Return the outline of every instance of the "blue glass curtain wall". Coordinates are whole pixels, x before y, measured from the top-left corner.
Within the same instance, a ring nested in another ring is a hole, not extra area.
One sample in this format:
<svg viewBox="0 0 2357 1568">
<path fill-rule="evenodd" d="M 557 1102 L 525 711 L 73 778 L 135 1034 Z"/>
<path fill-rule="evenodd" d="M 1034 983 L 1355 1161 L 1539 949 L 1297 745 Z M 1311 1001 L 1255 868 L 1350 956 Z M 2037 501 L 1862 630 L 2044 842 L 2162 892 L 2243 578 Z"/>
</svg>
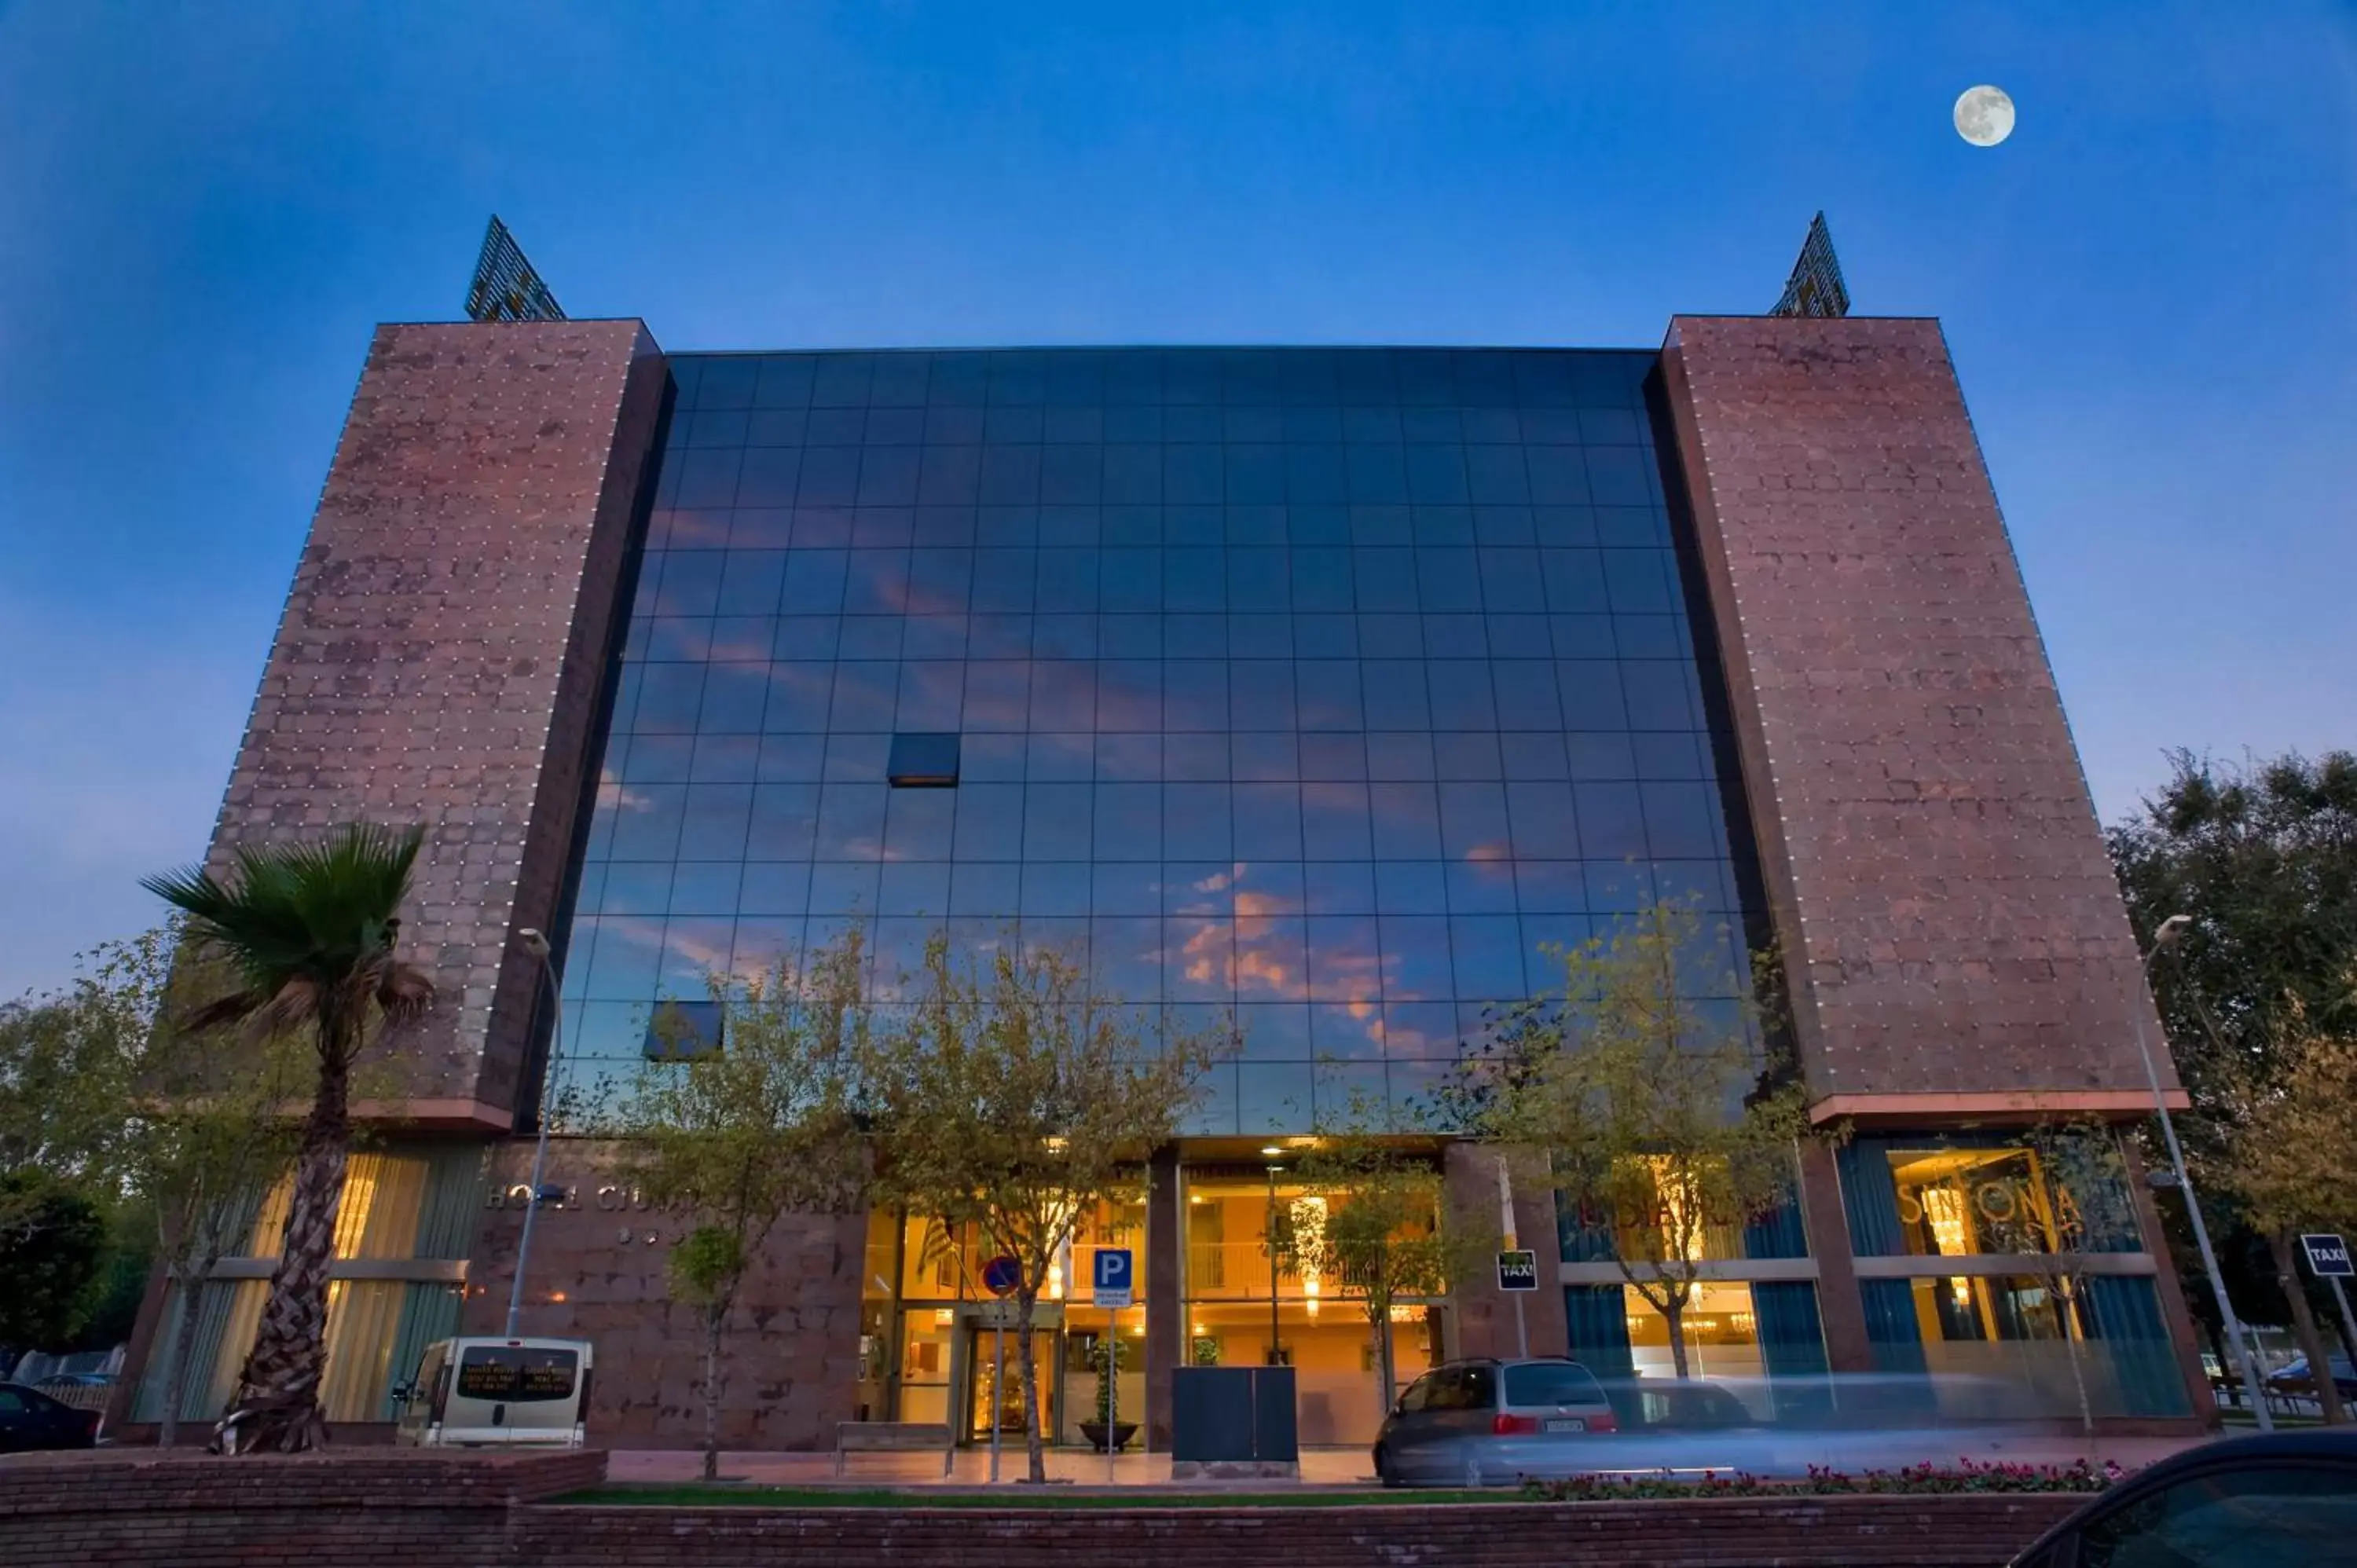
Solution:
<svg viewBox="0 0 2357 1568">
<path fill-rule="evenodd" d="M 1690 897 L 1705 913 L 1708 1004 L 1735 1011 L 1745 921 L 1728 843 L 1740 794 L 1720 772 L 1643 390 L 1651 352 L 1178 349 L 674 356 L 678 391 L 631 614 L 563 976 L 570 1082 L 630 1075 L 658 998 L 701 995 L 709 971 L 745 972 L 863 920 L 874 942 L 876 1000 L 891 1006 L 928 939 L 1057 945 L 1136 1005 L 1194 1023 L 1232 1010 L 1245 1036 L 1200 1132 L 1297 1132 L 1357 1095 L 1407 1109 L 1431 1093 L 1491 1008 L 1548 983 L 1541 943 L 1571 942 L 1660 896 Z M 957 736 L 955 787 L 896 789 L 888 777 L 894 736 Z"/>
</svg>

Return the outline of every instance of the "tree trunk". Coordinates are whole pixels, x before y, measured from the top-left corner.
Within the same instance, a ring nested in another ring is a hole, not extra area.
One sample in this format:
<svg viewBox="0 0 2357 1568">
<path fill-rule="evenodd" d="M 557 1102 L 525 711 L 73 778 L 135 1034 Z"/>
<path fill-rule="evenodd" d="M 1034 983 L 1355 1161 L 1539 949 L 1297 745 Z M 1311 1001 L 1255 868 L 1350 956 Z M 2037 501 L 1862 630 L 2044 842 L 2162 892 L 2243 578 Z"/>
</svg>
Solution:
<svg viewBox="0 0 2357 1568">
<path fill-rule="evenodd" d="M 1027 1282 L 1017 1295 L 1018 1369 L 1021 1399 L 1024 1411 L 1028 1464 L 1027 1477 L 1034 1485 L 1046 1482 L 1043 1439 L 1032 1335 L 1036 1292 Z"/>
<path fill-rule="evenodd" d="M 157 1432 L 157 1445 L 167 1450 L 176 1444 L 188 1369 L 189 1355 L 201 1315 L 210 1267 L 181 1270 L 179 1309 L 161 1375 L 162 1398 Z"/>
<path fill-rule="evenodd" d="M 1676 1377 L 1684 1380 L 1691 1376 L 1687 1349 L 1683 1332 L 1683 1316 L 1686 1304 L 1681 1294 L 1672 1293 L 1667 1297 L 1663 1312 Z"/>
<path fill-rule="evenodd" d="M 291 1453 L 323 1445 L 328 1436 L 317 1399 L 324 1366 L 328 1273 L 348 1168 L 350 1066 L 344 1031 L 323 1026 L 319 1080 L 299 1144 L 288 1217 L 255 1340 L 242 1369 L 232 1417 L 239 1419 L 235 1447 L 241 1453 L 266 1449 Z"/>
<path fill-rule="evenodd" d="M 705 1482 L 717 1479 L 719 1388 L 717 1371 L 717 1360 L 726 1307 L 726 1302 L 713 1305 L 705 1309 L 704 1367 L 705 1428 L 701 1476 Z"/>
<path fill-rule="evenodd" d="M 2065 1279 L 2056 1282 L 2058 1320 L 2072 1373 L 2083 1434 L 2092 1440 L 2093 1433 L 2091 1402 L 2082 1364 L 2076 1310 L 2077 1291 L 2072 1282 Z"/>
<path fill-rule="evenodd" d="M 2280 1285 L 2291 1307 L 2296 1333 L 2307 1361 L 2325 1423 L 2339 1424 L 2349 1419 L 2338 1393 L 2328 1353 L 2309 1305 L 2297 1267 L 2297 1244 L 2290 1230 L 2272 1230 L 2266 1238 Z"/>
<path fill-rule="evenodd" d="M 1379 1386 L 1378 1424 L 1390 1414 L 1393 1402 L 1396 1396 L 1396 1374 L 1390 1326 L 1390 1315 L 1388 1299 L 1379 1303 L 1371 1303 L 1370 1318 Z"/>
</svg>

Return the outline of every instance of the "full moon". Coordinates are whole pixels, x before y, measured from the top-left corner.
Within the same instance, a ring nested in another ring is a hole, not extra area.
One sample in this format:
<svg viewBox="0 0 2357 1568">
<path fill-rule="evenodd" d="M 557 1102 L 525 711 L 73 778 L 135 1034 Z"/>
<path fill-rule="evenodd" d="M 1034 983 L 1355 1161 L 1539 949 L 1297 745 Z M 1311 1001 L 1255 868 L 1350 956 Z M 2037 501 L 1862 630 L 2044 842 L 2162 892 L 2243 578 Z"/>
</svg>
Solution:
<svg viewBox="0 0 2357 1568">
<path fill-rule="evenodd" d="M 1956 131 L 1965 141 L 1978 146 L 1995 146 L 2007 139 L 2014 128 L 2016 118 L 2015 103 L 2006 92 L 1992 85 L 1978 85 L 1966 90 L 1955 102 L 1953 116 Z"/>
</svg>

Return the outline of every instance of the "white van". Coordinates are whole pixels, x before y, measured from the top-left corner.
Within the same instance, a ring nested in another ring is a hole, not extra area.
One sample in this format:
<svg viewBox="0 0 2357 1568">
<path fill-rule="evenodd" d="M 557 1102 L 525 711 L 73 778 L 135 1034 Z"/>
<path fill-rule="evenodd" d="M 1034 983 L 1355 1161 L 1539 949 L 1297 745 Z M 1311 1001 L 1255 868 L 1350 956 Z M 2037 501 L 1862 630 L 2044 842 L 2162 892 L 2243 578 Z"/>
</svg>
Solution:
<svg viewBox="0 0 2357 1568">
<path fill-rule="evenodd" d="M 463 1337 L 434 1342 L 425 1350 L 414 1381 L 395 1392 L 403 1406 L 394 1433 L 396 1444 L 419 1446 L 582 1446 L 594 1359 L 590 1342 L 572 1339 Z"/>
</svg>

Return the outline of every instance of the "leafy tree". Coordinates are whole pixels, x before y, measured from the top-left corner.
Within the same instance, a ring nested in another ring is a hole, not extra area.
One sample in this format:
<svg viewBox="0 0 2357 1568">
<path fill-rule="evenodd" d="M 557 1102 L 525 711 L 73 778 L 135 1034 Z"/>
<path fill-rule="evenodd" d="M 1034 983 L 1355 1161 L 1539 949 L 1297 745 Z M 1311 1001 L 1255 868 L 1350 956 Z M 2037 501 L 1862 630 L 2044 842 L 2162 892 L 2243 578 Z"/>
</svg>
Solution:
<svg viewBox="0 0 2357 1568">
<path fill-rule="evenodd" d="M 2192 923 L 2151 965 L 2153 990 L 2166 1026 L 2168 1045 L 2192 1103 L 2177 1125 L 2193 1164 L 2219 1175 L 2208 1196 L 2229 1223 L 2220 1228 L 2218 1252 L 2233 1290 L 2266 1314 L 2279 1280 L 2295 1327 L 2315 1309 L 2303 1282 L 2283 1265 L 2280 1226 L 2255 1215 L 2233 1173 L 2252 1110 L 2278 1090 L 2303 1040 L 2357 1038 L 2357 755 L 2338 750 L 2311 760 L 2295 753 L 2225 765 L 2179 751 L 2169 783 L 2106 836 L 2137 939 L 2148 945 L 2163 920 L 2183 912 Z M 2215 1312 L 2180 1219 L 2173 1214 L 2168 1226 L 2184 1276 L 2195 1281 L 2194 1305 L 2215 1322 Z"/>
<path fill-rule="evenodd" d="M 2183 752 L 2174 755 L 2172 779 L 2136 814 L 2106 835 L 2138 940 L 2148 945 L 2161 922 L 2180 912 L 2193 923 L 2152 967 L 2154 986 L 2175 1058 L 2194 1104 L 2183 1130 L 2190 1140 L 2218 1136 L 2222 1130 L 2212 1112 L 2249 1071 L 2269 1073 L 2295 1015 L 2300 1034 L 2357 1037 L 2357 755 L 2337 751 L 2312 761 L 2295 754 L 2228 767 Z"/>
<path fill-rule="evenodd" d="M 676 1297 L 698 1309 L 703 1327 L 705 1429 L 703 1476 L 717 1477 L 722 1348 L 742 1283 L 773 1225 L 789 1212 L 840 1213 L 858 1204 L 866 1185 L 868 1161 L 857 1108 L 870 1049 L 867 1015 L 862 1005 L 863 940 L 856 929 L 798 964 L 782 961 L 766 974 L 741 983 L 716 975 L 712 993 L 723 1009 L 719 1042 L 679 1060 L 647 1064 L 627 1112 L 628 1171 L 650 1200 L 683 1211 L 693 1227 L 670 1257 L 670 1280 Z"/>
<path fill-rule="evenodd" d="M 1232 1047 L 1227 1034 L 1167 1033 L 1157 1045 L 1126 1009 L 1092 991 L 1078 963 L 1044 949 L 1018 957 L 1003 950 L 983 963 L 959 963 L 940 938 L 929 945 L 914 1005 L 905 1026 L 888 1037 L 875 1102 L 878 1179 L 889 1199 L 954 1234 L 969 1225 L 988 1249 L 1018 1261 L 1020 1279 L 1014 1293 L 1029 1478 L 1046 1480 L 1031 1328 L 1039 1297 L 1082 1218 L 1135 1183 L 1137 1164 L 1177 1134 L 1211 1065 Z"/>
<path fill-rule="evenodd" d="M 2216 1153 L 2201 1161 L 2206 1176 L 2238 1197 L 2250 1222 L 2264 1238 L 2311 1373 L 2331 1365 L 2299 1267 L 2298 1231 L 2328 1229 L 2357 1234 L 2357 1191 L 2352 1190 L 2351 1173 L 2357 1170 L 2357 1039 L 2318 1036 L 2302 1029 L 2303 1015 L 2293 1009 L 2283 1025 L 2288 1036 L 2274 1047 L 2268 1072 L 2251 1065 L 2220 1079 L 2215 1113 L 2230 1131 Z M 2326 1421 L 2338 1423 L 2348 1416 L 2331 1376 L 2316 1375 L 2316 1388 Z"/>
<path fill-rule="evenodd" d="M 1497 1238 L 1478 1235 L 1446 1207 L 1443 1174 L 1429 1158 L 1373 1130 L 1386 1124 L 1381 1109 L 1356 1098 L 1348 1112 L 1290 1158 L 1290 1170 L 1312 1192 L 1275 1209 L 1271 1218 L 1270 1244 L 1282 1266 L 1340 1297 L 1354 1301 L 1367 1320 L 1379 1378 L 1378 1404 L 1387 1413 L 1397 1386 L 1391 1322 L 1396 1303 L 1445 1294 L 1452 1276 L 1472 1266 Z"/>
<path fill-rule="evenodd" d="M 1510 1013 L 1503 1024 L 1504 1049 L 1469 1066 L 1476 1086 L 1458 1099 L 1479 1112 L 1476 1128 L 1509 1144 L 1549 1153 L 1560 1185 L 1609 1219 L 1622 1278 L 1665 1320 L 1677 1376 L 1690 1375 L 1684 1326 L 1711 1241 L 1773 1209 L 1792 1189 L 1795 1142 L 1809 1132 L 1803 1090 L 1781 1079 L 1748 1028 L 1745 1005 L 1716 1010 L 1692 998 L 1727 989 L 1726 975 L 1701 972 L 1695 958 L 1701 922 L 1684 904 L 1664 901 L 1622 920 L 1613 930 L 1562 953 L 1564 984 Z"/>
<path fill-rule="evenodd" d="M 328 1278 L 352 1138 L 350 1107 L 354 1066 L 377 1023 L 395 1027 L 424 1014 L 434 991 L 426 973 L 397 958 L 399 918 L 424 832 L 359 824 L 317 843 L 241 848 L 227 882 L 199 866 L 146 880 L 144 886 L 188 916 L 187 932 L 199 955 L 219 958 L 234 978 L 234 987 L 175 1021 L 191 1034 L 238 1022 L 256 1039 L 296 1030 L 311 1036 L 311 1105 L 300 1129 L 288 1219 L 260 1324 L 225 1430 L 237 1450 L 315 1448 L 327 1437 L 317 1397 L 324 1363 Z"/>
<path fill-rule="evenodd" d="M 102 1209 L 86 1195 L 35 1169 L 0 1176 L 0 1197 L 19 1219 L 0 1239 L 0 1279 L 7 1283 L 0 1294 L 0 1348 L 16 1350 L 59 1347 L 79 1330 L 92 1308 L 108 1251 L 107 1225 Z"/>
<path fill-rule="evenodd" d="M 1993 1250 L 2015 1254 L 2021 1271 L 2041 1281 L 2055 1305 L 2056 1322 L 2072 1373 L 2083 1433 L 2092 1438 L 2094 1422 L 2080 1345 L 2093 1318 L 2086 1285 L 2090 1256 L 2137 1236 L 2139 1228 L 2126 1163 L 2114 1132 L 2095 1122 L 2046 1120 L 2033 1125 L 2022 1137 L 2032 1168 L 2007 1219 L 1986 1220 Z"/>
</svg>

